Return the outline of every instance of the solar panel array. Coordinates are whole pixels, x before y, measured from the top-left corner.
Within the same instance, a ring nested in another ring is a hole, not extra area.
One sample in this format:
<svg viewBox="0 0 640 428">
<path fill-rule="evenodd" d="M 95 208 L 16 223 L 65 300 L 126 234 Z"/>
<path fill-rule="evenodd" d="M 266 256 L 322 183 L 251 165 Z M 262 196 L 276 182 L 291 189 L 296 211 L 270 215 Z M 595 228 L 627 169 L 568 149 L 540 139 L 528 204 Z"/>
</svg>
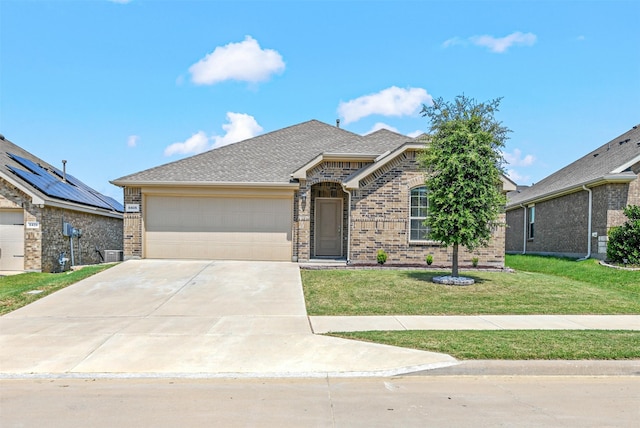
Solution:
<svg viewBox="0 0 640 428">
<path fill-rule="evenodd" d="M 62 180 L 63 174 L 60 170 L 51 167 L 51 171 L 56 175 L 51 174 L 50 171 L 30 160 L 10 153 L 7 153 L 10 157 L 28 170 L 27 171 L 7 165 L 11 171 L 47 195 L 53 197 L 86 205 L 122 212 L 124 211 L 122 204 L 111 198 L 101 194 L 92 189 L 82 182 L 69 174 L 66 174 L 66 181 Z"/>
</svg>

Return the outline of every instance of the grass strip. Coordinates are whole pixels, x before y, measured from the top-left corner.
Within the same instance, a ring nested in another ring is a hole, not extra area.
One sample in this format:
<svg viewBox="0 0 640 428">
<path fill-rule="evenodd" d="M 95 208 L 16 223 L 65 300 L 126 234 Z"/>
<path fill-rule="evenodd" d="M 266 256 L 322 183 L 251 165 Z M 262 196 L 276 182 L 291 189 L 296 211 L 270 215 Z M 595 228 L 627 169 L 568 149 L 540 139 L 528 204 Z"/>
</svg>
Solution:
<svg viewBox="0 0 640 428">
<path fill-rule="evenodd" d="M 448 354 L 462 360 L 488 359 L 501 360 L 615 360 L 640 359 L 640 332 L 615 330 L 517 330 L 483 331 L 460 330 L 462 331 L 379 331 L 334 333 L 328 334 L 331 336 L 378 343 L 421 350 Z"/>
<path fill-rule="evenodd" d="M 596 285 L 606 284 L 610 287 L 627 288 L 631 291 L 636 291 L 640 290 L 640 271 L 633 271 L 617 269 L 601 266 L 597 260 L 592 259 L 580 261 L 573 259 L 548 256 L 524 255 L 506 255 L 505 264 L 516 271 L 543 273 L 561 278 L 565 278 Z"/>
<path fill-rule="evenodd" d="M 102 264 L 100 265 L 90 265 L 77 270 L 61 273 L 24 273 L 15 275 L 0 277 L 0 315 L 10 312 L 48 295 L 52 293 L 113 266 L 115 264 Z M 36 294 L 31 294 L 30 291 L 40 291 Z"/>
</svg>

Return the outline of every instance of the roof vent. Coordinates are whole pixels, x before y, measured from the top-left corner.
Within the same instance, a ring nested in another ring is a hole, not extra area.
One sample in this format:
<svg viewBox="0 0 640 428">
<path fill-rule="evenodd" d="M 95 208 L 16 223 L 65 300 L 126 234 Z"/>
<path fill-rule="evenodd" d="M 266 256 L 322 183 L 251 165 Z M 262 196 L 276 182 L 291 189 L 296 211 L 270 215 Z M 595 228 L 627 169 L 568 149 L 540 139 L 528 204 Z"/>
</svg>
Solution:
<svg viewBox="0 0 640 428">
<path fill-rule="evenodd" d="M 339 128 L 340 128 L 340 119 L 338 119 L 340 118 L 336 119 L 336 127 Z"/>
<path fill-rule="evenodd" d="M 594 158 L 598 156 L 599 154 L 598 153 L 594 153 L 593 156 Z"/>
<path fill-rule="evenodd" d="M 5 138 L 3 134 L 2 134 L 0 134 L 0 140 L 3 140 L 4 142 Z"/>
</svg>

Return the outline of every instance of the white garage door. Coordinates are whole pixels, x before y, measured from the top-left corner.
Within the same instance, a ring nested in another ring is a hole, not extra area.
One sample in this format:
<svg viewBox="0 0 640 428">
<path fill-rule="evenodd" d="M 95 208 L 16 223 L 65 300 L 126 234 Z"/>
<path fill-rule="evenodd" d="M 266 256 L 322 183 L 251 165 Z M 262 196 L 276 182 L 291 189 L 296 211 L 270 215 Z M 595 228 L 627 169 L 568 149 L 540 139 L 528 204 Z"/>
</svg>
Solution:
<svg viewBox="0 0 640 428">
<path fill-rule="evenodd" d="M 292 241 L 292 200 L 288 198 L 256 198 L 149 196 L 145 198 L 145 258 L 245 260 L 291 261 Z"/>
<path fill-rule="evenodd" d="M 0 271 L 6 270 L 7 271 L 24 270 L 24 215 L 22 210 L 0 210 Z"/>
</svg>

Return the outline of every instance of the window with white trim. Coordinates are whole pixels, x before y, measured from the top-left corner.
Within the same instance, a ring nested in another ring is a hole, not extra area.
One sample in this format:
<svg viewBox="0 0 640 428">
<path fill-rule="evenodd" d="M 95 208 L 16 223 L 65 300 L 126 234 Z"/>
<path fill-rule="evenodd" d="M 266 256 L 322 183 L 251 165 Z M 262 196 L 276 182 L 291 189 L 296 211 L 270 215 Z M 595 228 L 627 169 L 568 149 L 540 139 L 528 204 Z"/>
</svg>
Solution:
<svg viewBox="0 0 640 428">
<path fill-rule="evenodd" d="M 529 206 L 528 209 L 528 239 L 530 240 L 534 239 L 534 235 L 535 211 L 535 206 Z"/>
<path fill-rule="evenodd" d="M 428 240 L 429 228 L 423 224 L 428 216 L 428 191 L 426 186 L 420 186 L 422 187 L 417 187 L 411 190 L 410 203 L 410 241 L 424 241 Z"/>
</svg>

